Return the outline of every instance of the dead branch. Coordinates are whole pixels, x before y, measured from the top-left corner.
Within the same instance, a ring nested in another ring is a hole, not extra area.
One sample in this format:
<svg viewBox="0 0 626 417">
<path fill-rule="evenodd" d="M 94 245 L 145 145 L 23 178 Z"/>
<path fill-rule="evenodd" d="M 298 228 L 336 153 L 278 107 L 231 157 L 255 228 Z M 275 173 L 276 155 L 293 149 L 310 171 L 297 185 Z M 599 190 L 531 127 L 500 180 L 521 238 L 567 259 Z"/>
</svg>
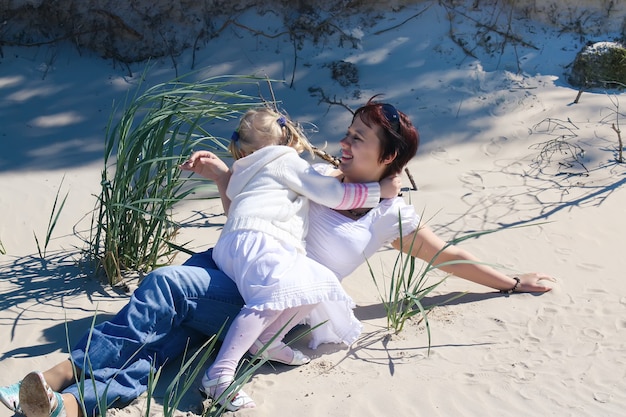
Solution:
<svg viewBox="0 0 626 417">
<path fill-rule="evenodd" d="M 464 42 L 463 42 L 454 35 L 452 24 L 451 23 L 449 33 L 451 40 L 461 48 L 466 55 L 471 57 L 475 59 L 477 59 L 477 57 L 473 52 L 466 48 Z"/>
<path fill-rule="evenodd" d="M 143 39 L 143 35 L 131 27 L 127 25 L 123 19 L 119 16 L 107 10 L 101 9 L 94 9 L 93 11 L 96 13 L 109 18 L 113 23 L 114 21 L 115 26 L 123 30 L 128 34 L 137 39 Z"/>
<path fill-rule="evenodd" d="M 623 163 L 623 144 L 621 136 L 621 129 L 619 129 L 613 122 L 612 127 L 612 129 L 616 132 L 618 139 L 618 163 Z"/>
<path fill-rule="evenodd" d="M 92 29 L 83 31 L 75 32 L 59 37 L 55 38 L 45 41 L 28 43 L 16 42 L 4 40 L 0 41 L 0 45 L 10 46 L 17 47 L 35 47 L 56 44 L 69 39 L 79 36 L 96 33 L 106 29 L 103 27 L 99 27 Z"/>
<path fill-rule="evenodd" d="M 537 50 L 539 50 L 538 47 L 524 40 L 518 36 L 510 33 L 504 32 L 496 27 L 495 25 L 483 23 L 460 11 L 453 9 L 455 13 L 457 13 L 465 18 L 470 20 L 474 22 L 478 27 L 482 27 L 503 37 L 507 40 L 510 41 L 516 42 L 524 46 Z M 444 4 L 442 5 L 447 8 L 449 7 Z"/>
<path fill-rule="evenodd" d="M 322 159 L 331 164 L 336 168 L 338 167 L 340 162 L 339 158 L 336 157 L 331 155 L 322 149 L 313 146 L 313 149 L 314 153 Z"/>
<path fill-rule="evenodd" d="M 412 186 L 412 190 L 415 191 L 419 190 L 418 189 L 413 177 L 408 168 L 409 167 L 405 168 L 405 172 L 407 175 Z"/>
<path fill-rule="evenodd" d="M 581 96 L 584 90 L 582 87 L 578 92 L 576 97 L 573 103 L 576 104 L 578 103 Z"/>
<path fill-rule="evenodd" d="M 418 17 L 426 11 L 433 5 L 431 4 L 426 7 L 414 15 L 411 16 L 406 19 L 402 22 L 389 28 L 383 29 L 373 33 L 375 35 L 379 35 L 386 32 L 397 28 L 400 27 L 409 21 L 413 19 Z"/>
<path fill-rule="evenodd" d="M 349 111 L 354 116 L 354 110 L 353 110 L 341 100 L 337 101 L 336 96 L 332 99 L 326 95 L 322 88 L 316 87 L 310 87 L 309 90 L 310 93 L 318 93 L 321 97 L 318 102 L 318 104 L 323 102 L 332 105 L 338 105 L 344 108 Z"/>
</svg>

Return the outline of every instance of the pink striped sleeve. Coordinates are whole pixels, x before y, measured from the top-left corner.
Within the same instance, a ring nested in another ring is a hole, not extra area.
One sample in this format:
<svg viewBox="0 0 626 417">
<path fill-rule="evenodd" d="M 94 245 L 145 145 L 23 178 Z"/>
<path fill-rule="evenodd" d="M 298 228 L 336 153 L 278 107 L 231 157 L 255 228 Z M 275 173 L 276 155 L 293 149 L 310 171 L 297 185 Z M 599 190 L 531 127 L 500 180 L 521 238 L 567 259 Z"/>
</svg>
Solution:
<svg viewBox="0 0 626 417">
<path fill-rule="evenodd" d="M 370 188 L 367 184 L 353 183 L 348 184 L 343 184 L 344 188 L 344 196 L 340 204 L 335 209 L 343 210 L 364 207 L 374 207 L 378 202 L 379 197 L 378 193 L 370 193 Z"/>
</svg>

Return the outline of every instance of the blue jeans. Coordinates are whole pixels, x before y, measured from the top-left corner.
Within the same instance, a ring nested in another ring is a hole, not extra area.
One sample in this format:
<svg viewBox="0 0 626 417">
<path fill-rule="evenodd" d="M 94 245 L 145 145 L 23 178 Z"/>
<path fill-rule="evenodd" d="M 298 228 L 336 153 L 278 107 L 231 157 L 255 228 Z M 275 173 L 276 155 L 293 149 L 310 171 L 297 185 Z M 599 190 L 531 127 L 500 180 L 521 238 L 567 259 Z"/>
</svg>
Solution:
<svg viewBox="0 0 626 417">
<path fill-rule="evenodd" d="M 217 333 L 226 322 L 225 330 L 240 311 L 244 303 L 233 281 L 217 268 L 212 259 L 212 250 L 192 256 L 183 266 L 168 266 L 159 268 L 147 275 L 132 295 L 129 302 L 113 319 L 95 326 L 90 335 L 86 334 L 72 350 L 71 357 L 77 367 L 83 368 L 89 379 L 83 385 L 83 399 L 88 416 L 99 413 L 98 400 L 106 398 L 108 406 L 117 401 L 128 403 L 147 390 L 148 376 L 150 371 L 181 355 L 188 343 L 192 346 Z M 70 393 L 80 401 L 79 387 L 75 384 L 66 388 L 63 392 Z"/>
</svg>

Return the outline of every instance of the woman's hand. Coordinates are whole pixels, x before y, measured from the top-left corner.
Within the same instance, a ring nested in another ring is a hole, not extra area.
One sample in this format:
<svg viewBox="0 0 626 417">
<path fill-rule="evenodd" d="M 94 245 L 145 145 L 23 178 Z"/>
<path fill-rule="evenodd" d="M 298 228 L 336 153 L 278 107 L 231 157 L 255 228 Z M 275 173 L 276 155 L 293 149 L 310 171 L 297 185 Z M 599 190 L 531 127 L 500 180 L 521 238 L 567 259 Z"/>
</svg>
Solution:
<svg viewBox="0 0 626 417">
<path fill-rule="evenodd" d="M 547 274 L 541 273 L 525 273 L 517 276 L 520 280 L 520 285 L 516 288 L 515 292 L 545 292 L 550 291 L 553 287 L 546 285 L 545 281 L 556 282 L 555 278 Z"/>
</svg>

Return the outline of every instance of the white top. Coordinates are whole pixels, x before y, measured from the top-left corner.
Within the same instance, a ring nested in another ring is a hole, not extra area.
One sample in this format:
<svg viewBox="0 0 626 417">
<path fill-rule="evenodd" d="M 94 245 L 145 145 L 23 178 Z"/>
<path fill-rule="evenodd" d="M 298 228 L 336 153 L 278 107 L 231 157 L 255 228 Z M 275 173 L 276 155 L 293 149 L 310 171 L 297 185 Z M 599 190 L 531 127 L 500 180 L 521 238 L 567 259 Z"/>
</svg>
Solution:
<svg viewBox="0 0 626 417">
<path fill-rule="evenodd" d="M 380 185 L 376 182 L 365 184 L 342 184 L 335 179 L 320 174 L 292 148 L 284 146 L 268 146 L 236 161 L 232 167 L 232 174 L 226 193 L 231 202 L 227 221 L 222 232 L 224 234 L 236 230 L 254 230 L 267 233 L 304 251 L 303 239 L 308 226 L 309 199 L 323 205 L 337 209 L 345 209 L 376 206 L 380 199 Z"/>
<path fill-rule="evenodd" d="M 311 202 L 309 214 L 310 226 L 306 240 L 308 257 L 329 269 L 341 280 L 350 274 L 360 265 L 383 246 L 396 240 L 400 235 L 400 226 L 404 237 L 419 228 L 420 218 L 413 206 L 408 204 L 400 197 L 382 201 L 364 216 L 356 220 L 351 219 L 333 210 L 315 203 Z M 343 317 L 345 313 L 341 306 L 336 303 L 322 302 L 309 315 L 308 322 L 313 327 L 321 323 L 334 321 L 336 317 Z M 346 339 L 337 336 L 332 327 L 322 325 L 312 330 L 309 346 L 314 349 L 321 343 L 345 343 Z M 330 174 L 334 168 L 325 164 L 316 164 L 312 166 L 321 173 Z"/>
<path fill-rule="evenodd" d="M 404 237 L 419 228 L 420 218 L 413 206 L 406 203 L 402 197 L 384 200 L 362 217 L 356 220 L 351 219 L 331 209 L 311 202 L 309 213 L 309 231 L 305 239 L 307 246 L 307 256 L 313 259 L 332 270 L 337 276 L 341 280 L 350 274 L 368 258 L 385 245 L 394 241 L 400 237 L 400 223 Z M 314 169 L 325 175 L 331 172 L 335 168 L 326 164 L 313 164 Z M 349 238 L 349 244 L 345 243 Z"/>
</svg>

